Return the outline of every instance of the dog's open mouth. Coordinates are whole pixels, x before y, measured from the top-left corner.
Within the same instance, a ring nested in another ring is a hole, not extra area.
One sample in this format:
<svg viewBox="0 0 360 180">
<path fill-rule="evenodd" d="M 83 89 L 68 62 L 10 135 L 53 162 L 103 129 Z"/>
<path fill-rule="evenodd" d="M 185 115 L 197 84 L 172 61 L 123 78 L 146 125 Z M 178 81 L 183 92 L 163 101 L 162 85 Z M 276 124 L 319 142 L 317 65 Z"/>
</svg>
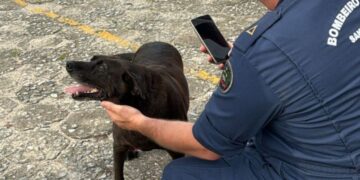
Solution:
<svg viewBox="0 0 360 180">
<path fill-rule="evenodd" d="M 94 87 L 90 85 L 79 84 L 77 85 L 73 85 L 65 88 L 64 91 L 67 94 L 71 95 L 73 99 L 78 100 L 104 100 L 105 98 L 103 91 L 101 89 Z"/>
</svg>

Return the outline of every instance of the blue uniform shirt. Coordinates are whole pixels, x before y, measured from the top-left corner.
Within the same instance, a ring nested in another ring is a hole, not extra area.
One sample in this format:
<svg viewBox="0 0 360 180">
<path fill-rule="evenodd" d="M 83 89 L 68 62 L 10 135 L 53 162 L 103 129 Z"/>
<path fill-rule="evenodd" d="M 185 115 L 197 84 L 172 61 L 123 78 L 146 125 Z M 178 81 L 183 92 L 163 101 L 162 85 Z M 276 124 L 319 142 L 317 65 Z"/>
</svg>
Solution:
<svg viewBox="0 0 360 180">
<path fill-rule="evenodd" d="M 226 71 L 223 75 L 221 83 L 207 104 L 204 111 L 194 125 L 193 132 L 196 139 L 207 148 L 221 155 L 226 159 L 236 155 L 241 155 L 250 139 L 254 140 L 256 150 L 262 157 L 282 177 L 286 179 L 355 179 L 360 178 L 360 4 L 359 0 L 283 0 L 276 10 L 268 13 L 255 24 L 239 36 L 234 45 Z"/>
</svg>

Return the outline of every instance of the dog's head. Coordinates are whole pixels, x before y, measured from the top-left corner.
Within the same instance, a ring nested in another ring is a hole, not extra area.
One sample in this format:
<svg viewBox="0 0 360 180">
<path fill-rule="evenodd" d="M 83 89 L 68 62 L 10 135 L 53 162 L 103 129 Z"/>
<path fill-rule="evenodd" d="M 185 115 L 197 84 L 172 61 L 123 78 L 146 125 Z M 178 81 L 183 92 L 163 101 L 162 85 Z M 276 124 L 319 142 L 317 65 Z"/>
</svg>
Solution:
<svg viewBox="0 0 360 180">
<path fill-rule="evenodd" d="M 125 95 L 129 94 L 142 97 L 143 95 L 138 83 L 136 75 L 130 71 L 131 67 L 131 62 L 127 60 L 123 59 L 115 59 L 110 56 L 94 56 L 89 62 L 75 61 L 68 61 L 66 64 L 66 69 L 70 76 L 77 81 L 80 85 L 71 86 L 66 88 L 65 91 L 66 93 L 71 95 L 75 100 L 110 100 L 115 98 L 120 99 Z"/>
</svg>

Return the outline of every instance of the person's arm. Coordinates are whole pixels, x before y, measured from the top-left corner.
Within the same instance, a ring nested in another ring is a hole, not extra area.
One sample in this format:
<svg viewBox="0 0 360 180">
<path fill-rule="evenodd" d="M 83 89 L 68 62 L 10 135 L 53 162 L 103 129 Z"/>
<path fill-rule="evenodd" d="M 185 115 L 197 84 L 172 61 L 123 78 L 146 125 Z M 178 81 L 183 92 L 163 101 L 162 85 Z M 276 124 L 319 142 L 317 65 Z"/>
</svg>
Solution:
<svg viewBox="0 0 360 180">
<path fill-rule="evenodd" d="M 110 102 L 102 102 L 102 105 L 106 110 L 113 122 L 121 128 L 137 131 L 151 139 L 157 143 L 161 146 L 174 151 L 182 153 L 199 158 L 207 160 L 215 160 L 220 158 L 220 156 L 213 152 L 207 149 L 203 146 L 195 139 L 192 131 L 193 123 L 180 121 L 172 121 L 150 118 L 145 116 L 140 112 L 134 108 L 127 106 L 117 105 Z"/>
<path fill-rule="evenodd" d="M 210 160 L 215 160 L 219 159 L 219 155 L 216 154 L 202 146 L 194 137 L 193 132 L 192 134 L 193 123 L 180 121 L 168 121 L 156 119 L 148 118 L 139 126 L 141 132 L 148 137 L 154 140 L 159 144 L 169 149 L 189 155 L 203 159 Z"/>
</svg>

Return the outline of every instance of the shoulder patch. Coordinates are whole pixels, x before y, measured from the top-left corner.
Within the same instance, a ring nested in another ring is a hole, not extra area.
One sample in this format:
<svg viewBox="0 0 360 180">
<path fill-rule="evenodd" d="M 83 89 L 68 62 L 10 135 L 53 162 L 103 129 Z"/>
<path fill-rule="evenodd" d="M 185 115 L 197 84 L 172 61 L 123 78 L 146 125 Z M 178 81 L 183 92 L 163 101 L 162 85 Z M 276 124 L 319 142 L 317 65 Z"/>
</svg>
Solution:
<svg viewBox="0 0 360 180">
<path fill-rule="evenodd" d="M 264 15 L 259 21 L 248 28 L 246 29 L 244 33 L 240 34 L 240 35 L 236 40 L 234 44 L 234 47 L 238 48 L 239 50 L 243 52 L 247 52 L 248 49 L 269 29 L 276 23 L 281 19 L 282 15 L 286 13 L 295 4 L 301 0 L 283 0 L 274 11 L 271 11 Z"/>
<path fill-rule="evenodd" d="M 257 27 L 256 23 L 255 25 L 249 28 L 246 32 L 251 36 L 253 36 L 256 31 Z"/>
<path fill-rule="evenodd" d="M 233 70 L 231 64 L 230 60 L 226 61 L 223 72 L 222 73 L 219 84 L 220 90 L 221 88 L 222 93 L 226 93 L 231 89 L 233 82 Z"/>
<path fill-rule="evenodd" d="M 234 45 L 236 47 L 243 52 L 245 52 L 254 44 L 256 40 L 260 38 L 262 34 L 263 34 L 274 24 L 281 18 L 281 14 L 276 11 L 272 11 L 274 12 L 269 12 L 261 19 L 256 23 L 245 30 L 245 32 L 240 35 L 235 42 Z"/>
</svg>

